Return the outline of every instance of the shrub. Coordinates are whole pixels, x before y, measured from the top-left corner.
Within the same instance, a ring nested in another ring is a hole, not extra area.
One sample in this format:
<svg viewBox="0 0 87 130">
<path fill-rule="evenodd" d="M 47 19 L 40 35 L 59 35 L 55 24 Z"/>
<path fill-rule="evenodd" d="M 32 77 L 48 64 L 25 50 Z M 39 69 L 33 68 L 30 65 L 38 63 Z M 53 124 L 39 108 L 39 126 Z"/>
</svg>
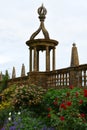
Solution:
<svg viewBox="0 0 87 130">
<path fill-rule="evenodd" d="M 0 103 L 0 127 L 3 126 L 3 125 L 7 119 L 9 114 L 9 112 L 13 111 L 12 107 L 10 102 L 5 101 L 4 103 L 3 101 L 1 105 Z"/>
<path fill-rule="evenodd" d="M 9 87 L 4 90 L 3 91 L 1 95 L 2 95 L 2 101 L 7 101 L 12 100 L 13 96 L 14 96 L 14 92 L 16 88 L 16 87 L 15 83 L 14 85 L 8 86 Z"/>
<path fill-rule="evenodd" d="M 13 111 L 13 107 L 11 102 L 14 91 L 15 87 L 15 85 L 11 86 L 8 87 L 10 88 L 7 88 L 4 90 L 3 91 L 0 95 L 0 125 L 1 127 L 7 118 L 10 111 Z"/>
<path fill-rule="evenodd" d="M 37 86 L 32 84 L 30 85 L 22 85 L 17 87 L 14 93 L 13 102 L 13 104 L 15 108 L 18 108 L 22 107 L 22 108 L 35 106 L 40 104 L 42 100 L 44 94 L 46 90 L 39 86 Z"/>
<path fill-rule="evenodd" d="M 0 89 L 0 93 L 5 89 L 7 88 L 7 82 L 9 78 L 9 75 L 7 69 L 4 76 L 3 74 L 2 84 L 1 82 Z"/>
</svg>

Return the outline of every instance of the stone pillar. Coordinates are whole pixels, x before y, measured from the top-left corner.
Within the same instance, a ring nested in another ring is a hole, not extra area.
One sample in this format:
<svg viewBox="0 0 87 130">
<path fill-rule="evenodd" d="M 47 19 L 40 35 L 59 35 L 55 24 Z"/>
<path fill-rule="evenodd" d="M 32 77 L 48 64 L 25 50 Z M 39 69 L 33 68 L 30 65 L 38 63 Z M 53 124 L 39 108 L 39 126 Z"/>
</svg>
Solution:
<svg viewBox="0 0 87 130">
<path fill-rule="evenodd" d="M 48 51 L 49 53 L 48 52 L 49 62 L 48 60 L 49 63 L 49 72 L 50 70 L 50 50 Z"/>
<path fill-rule="evenodd" d="M 24 64 L 22 64 L 21 75 L 21 77 L 25 76 L 25 68 Z"/>
<path fill-rule="evenodd" d="M 37 51 L 35 46 L 34 49 L 34 71 L 37 71 Z"/>
<path fill-rule="evenodd" d="M 69 72 L 70 78 L 70 83 L 69 81 L 70 85 L 73 85 L 75 87 L 81 87 L 82 85 L 82 73 L 80 69 L 79 71 L 79 67 L 71 67 L 70 74 Z"/>
<path fill-rule="evenodd" d="M 49 48 L 50 47 L 46 46 L 46 71 L 50 71 L 50 53 Z"/>
<path fill-rule="evenodd" d="M 3 78 L 2 77 L 2 72 L 0 72 L 0 80 L 1 82 Z"/>
<path fill-rule="evenodd" d="M 72 67 L 79 66 L 79 62 L 78 51 L 75 43 L 73 43 L 73 45 L 71 55 L 71 62 L 70 67 Z"/>
<path fill-rule="evenodd" d="M 39 51 L 37 51 L 37 71 L 39 71 Z"/>
<path fill-rule="evenodd" d="M 13 67 L 12 74 L 12 79 L 16 78 L 16 74 L 15 67 Z"/>
<path fill-rule="evenodd" d="M 52 59 L 53 57 L 52 62 L 52 69 L 55 70 L 55 46 L 53 49 L 53 56 Z"/>
<path fill-rule="evenodd" d="M 30 73 L 32 70 L 32 49 L 30 47 Z"/>
</svg>

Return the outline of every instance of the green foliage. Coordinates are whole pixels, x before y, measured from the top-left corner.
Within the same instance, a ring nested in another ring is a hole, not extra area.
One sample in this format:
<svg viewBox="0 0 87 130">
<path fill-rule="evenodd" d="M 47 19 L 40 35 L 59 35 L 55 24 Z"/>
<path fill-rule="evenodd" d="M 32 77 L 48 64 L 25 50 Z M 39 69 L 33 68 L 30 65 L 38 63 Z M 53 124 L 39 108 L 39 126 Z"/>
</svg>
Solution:
<svg viewBox="0 0 87 130">
<path fill-rule="evenodd" d="M 9 101 L 10 100 L 11 101 L 14 95 L 14 92 L 17 86 L 15 84 L 8 87 L 9 88 L 4 89 L 1 95 L 2 95 L 2 101 Z"/>
<path fill-rule="evenodd" d="M 9 112 L 13 111 L 12 107 L 10 103 L 11 102 L 2 102 L 2 104 L 0 104 L 0 127 L 3 126 L 3 125 L 7 119 L 8 118 Z"/>
<path fill-rule="evenodd" d="M 4 76 L 3 74 L 2 84 L 1 82 L 0 89 L 0 93 L 5 89 L 7 88 L 7 82 L 9 78 L 9 75 L 7 69 Z"/>
<path fill-rule="evenodd" d="M 12 103 L 11 102 L 14 91 L 14 90 L 16 86 L 14 84 L 13 86 L 9 86 L 9 88 L 4 89 L 2 93 L 3 94 L 0 94 L 1 101 L 0 104 L 0 126 L 3 125 L 3 124 L 7 118 L 10 111 L 13 111 Z"/>
<path fill-rule="evenodd" d="M 33 113 L 28 110 L 30 109 L 27 109 L 23 110 L 21 112 L 11 113 L 10 114 L 8 118 L 8 122 L 9 123 L 5 124 L 4 129 L 7 130 L 14 128 L 12 129 L 16 130 L 18 129 L 25 130 L 41 130 L 41 129 L 44 125 L 43 126 L 42 118 L 40 117 L 36 118 L 34 115 L 34 111 Z"/>
</svg>

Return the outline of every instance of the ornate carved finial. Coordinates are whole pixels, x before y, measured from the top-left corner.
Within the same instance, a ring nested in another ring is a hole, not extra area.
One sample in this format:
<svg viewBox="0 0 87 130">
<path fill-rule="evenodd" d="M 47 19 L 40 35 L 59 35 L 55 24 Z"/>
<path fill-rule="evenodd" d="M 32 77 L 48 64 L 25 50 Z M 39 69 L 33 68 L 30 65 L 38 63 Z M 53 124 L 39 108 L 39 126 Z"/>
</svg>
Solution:
<svg viewBox="0 0 87 130">
<path fill-rule="evenodd" d="M 45 17 L 46 13 L 47 15 L 47 10 L 46 9 L 43 5 L 42 3 L 42 5 L 39 9 L 38 7 L 38 12 L 40 21 L 44 21 Z"/>
<path fill-rule="evenodd" d="M 76 45 L 76 43 L 71 44 L 73 45 L 74 48 Z"/>
<path fill-rule="evenodd" d="M 42 3 L 42 6 L 38 8 L 38 11 L 37 9 L 39 16 L 39 17 L 41 24 L 40 22 L 40 27 L 38 28 L 36 32 L 35 32 L 31 35 L 30 40 L 32 40 L 38 35 L 41 30 L 42 30 L 42 32 L 44 36 L 45 39 L 49 39 L 49 34 L 44 25 L 45 14 L 46 15 L 47 14 L 47 10 L 46 9 L 43 5 Z"/>
</svg>

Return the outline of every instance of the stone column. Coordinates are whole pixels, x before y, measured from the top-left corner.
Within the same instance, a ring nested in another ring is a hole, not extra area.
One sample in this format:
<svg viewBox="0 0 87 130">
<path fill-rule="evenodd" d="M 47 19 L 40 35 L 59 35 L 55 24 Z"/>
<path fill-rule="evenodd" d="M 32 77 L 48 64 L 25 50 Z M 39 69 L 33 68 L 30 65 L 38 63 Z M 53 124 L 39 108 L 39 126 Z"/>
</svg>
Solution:
<svg viewBox="0 0 87 130">
<path fill-rule="evenodd" d="M 49 58 L 49 71 L 50 71 L 50 49 L 48 54 L 49 54 L 48 56 Z"/>
<path fill-rule="evenodd" d="M 50 53 L 49 48 L 50 47 L 46 46 L 46 71 L 50 71 Z"/>
<path fill-rule="evenodd" d="M 55 70 L 55 46 L 53 49 L 53 53 L 52 62 L 52 69 Z"/>
<path fill-rule="evenodd" d="M 15 67 L 13 67 L 12 74 L 12 79 L 16 78 L 16 74 Z"/>
<path fill-rule="evenodd" d="M 39 71 L 39 51 L 37 51 L 37 71 Z"/>
<path fill-rule="evenodd" d="M 25 68 L 24 64 L 22 64 L 21 73 L 21 77 L 25 76 Z"/>
<path fill-rule="evenodd" d="M 70 67 L 72 67 L 79 66 L 79 62 L 78 51 L 75 43 L 73 43 L 73 45 L 71 55 L 71 62 Z"/>
<path fill-rule="evenodd" d="M 1 82 L 3 78 L 2 77 L 2 72 L 0 72 L 0 80 Z"/>
<path fill-rule="evenodd" d="M 32 49 L 30 47 L 30 73 L 32 70 Z"/>
<path fill-rule="evenodd" d="M 37 71 L 37 51 L 35 46 L 34 49 L 34 71 Z"/>
</svg>

